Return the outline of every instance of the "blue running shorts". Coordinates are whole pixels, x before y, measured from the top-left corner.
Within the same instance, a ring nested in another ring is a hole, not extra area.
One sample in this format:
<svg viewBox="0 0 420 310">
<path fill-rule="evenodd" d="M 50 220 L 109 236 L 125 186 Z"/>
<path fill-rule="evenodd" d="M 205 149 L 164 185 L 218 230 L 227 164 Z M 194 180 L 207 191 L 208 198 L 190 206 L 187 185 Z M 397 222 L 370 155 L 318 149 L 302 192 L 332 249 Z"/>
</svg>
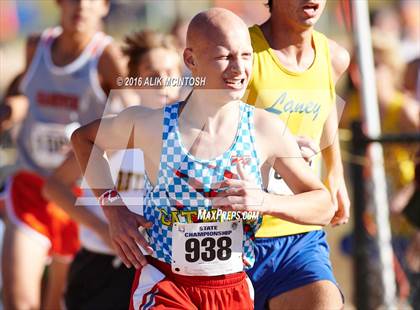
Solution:
<svg viewBox="0 0 420 310">
<path fill-rule="evenodd" d="M 321 280 L 329 280 L 338 286 L 332 270 L 331 263 L 329 259 L 329 248 L 326 239 L 326 233 L 322 230 L 315 231 L 287 236 L 267 238 L 255 238 L 255 250 L 256 260 L 253 268 L 247 271 L 247 273 L 253 284 L 255 292 L 255 310 L 266 309 L 270 299 L 283 293 L 308 284 Z"/>
</svg>

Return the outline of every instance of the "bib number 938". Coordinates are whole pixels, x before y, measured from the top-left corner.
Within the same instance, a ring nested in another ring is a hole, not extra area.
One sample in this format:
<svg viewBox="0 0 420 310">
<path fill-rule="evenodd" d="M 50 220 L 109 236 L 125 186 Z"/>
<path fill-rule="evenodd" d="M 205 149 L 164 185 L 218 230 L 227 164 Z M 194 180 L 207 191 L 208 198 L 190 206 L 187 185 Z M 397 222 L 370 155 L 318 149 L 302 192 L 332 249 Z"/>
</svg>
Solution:
<svg viewBox="0 0 420 310">
<path fill-rule="evenodd" d="M 204 275 L 208 276 L 232 273 L 243 270 L 242 254 L 243 248 L 243 230 L 241 221 L 231 221 L 233 222 L 209 223 L 194 223 L 188 224 L 174 223 L 172 233 L 172 270 L 176 273 L 186 275 Z"/>
<path fill-rule="evenodd" d="M 216 258 L 221 261 L 227 260 L 231 257 L 232 253 L 231 247 L 232 241 L 230 237 L 221 237 L 217 239 L 211 237 L 207 237 L 201 240 L 194 238 L 188 239 L 185 244 L 185 249 L 186 253 L 185 257 L 186 261 L 191 262 L 197 262 L 201 258 L 205 262 L 209 262 L 215 260 Z"/>
</svg>

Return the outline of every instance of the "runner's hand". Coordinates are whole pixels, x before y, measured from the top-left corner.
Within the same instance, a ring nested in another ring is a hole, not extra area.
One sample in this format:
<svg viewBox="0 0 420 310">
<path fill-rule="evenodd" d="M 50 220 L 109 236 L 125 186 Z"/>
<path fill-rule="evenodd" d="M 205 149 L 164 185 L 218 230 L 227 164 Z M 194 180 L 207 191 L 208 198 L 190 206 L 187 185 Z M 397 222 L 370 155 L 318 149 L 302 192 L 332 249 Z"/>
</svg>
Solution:
<svg viewBox="0 0 420 310">
<path fill-rule="evenodd" d="M 216 197 L 212 198 L 212 205 L 217 208 L 221 209 L 224 211 L 251 211 L 264 212 L 264 199 L 267 194 L 256 183 L 250 174 L 245 171 L 243 164 L 238 163 L 237 168 L 239 179 L 225 179 L 224 181 L 212 184 L 212 189 L 219 189 Z"/>
<path fill-rule="evenodd" d="M 350 213 L 350 201 L 346 187 L 345 182 L 343 177 L 336 178 L 332 177 L 329 177 L 326 184 L 331 194 L 332 200 L 336 210 L 335 214 L 331 221 L 331 225 L 334 226 L 345 224 L 349 221 Z"/>
<path fill-rule="evenodd" d="M 313 156 L 320 152 L 319 146 L 313 140 L 306 137 L 300 136 L 296 136 L 296 141 L 300 149 L 302 157 L 308 162 L 311 162 Z"/>
<path fill-rule="evenodd" d="M 140 227 L 149 228 L 153 225 L 143 217 L 130 211 L 121 201 L 121 205 L 105 206 L 103 208 L 104 212 L 109 222 L 109 230 L 112 243 L 118 255 L 126 266 L 129 268 L 133 266 L 137 269 L 147 264 L 147 262 L 139 247 L 140 246 L 150 254 L 154 253 L 152 249 L 138 229 Z"/>
</svg>

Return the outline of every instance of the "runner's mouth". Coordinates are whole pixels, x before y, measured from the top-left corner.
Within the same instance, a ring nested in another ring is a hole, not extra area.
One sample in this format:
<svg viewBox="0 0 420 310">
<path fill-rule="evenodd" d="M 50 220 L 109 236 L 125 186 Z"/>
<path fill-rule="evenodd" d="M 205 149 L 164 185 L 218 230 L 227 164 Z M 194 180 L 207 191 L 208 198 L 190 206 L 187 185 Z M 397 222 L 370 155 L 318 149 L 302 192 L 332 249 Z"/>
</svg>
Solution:
<svg viewBox="0 0 420 310">
<path fill-rule="evenodd" d="M 303 10 L 308 17 L 314 17 L 319 7 L 319 4 L 317 3 L 308 3 L 303 6 Z"/>
<path fill-rule="evenodd" d="M 244 85 L 245 81 L 245 80 L 243 77 L 242 79 L 238 78 L 234 78 L 230 79 L 224 79 L 225 83 L 229 88 L 236 89 L 242 89 Z"/>
</svg>

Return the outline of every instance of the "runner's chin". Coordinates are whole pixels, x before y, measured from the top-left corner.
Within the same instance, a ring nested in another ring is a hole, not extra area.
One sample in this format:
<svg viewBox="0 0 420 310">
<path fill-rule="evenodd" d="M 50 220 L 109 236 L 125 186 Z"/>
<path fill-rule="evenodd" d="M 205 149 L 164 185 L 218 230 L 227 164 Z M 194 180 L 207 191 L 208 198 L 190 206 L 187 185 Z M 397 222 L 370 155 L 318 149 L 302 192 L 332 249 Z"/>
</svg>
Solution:
<svg viewBox="0 0 420 310">
<path fill-rule="evenodd" d="M 245 91 L 245 89 L 239 91 L 238 90 L 234 91 L 229 91 L 230 99 L 233 100 L 241 100 L 239 99 L 243 98 Z"/>
<path fill-rule="evenodd" d="M 245 86 L 241 88 L 231 88 L 229 87 L 224 90 L 224 91 L 229 98 L 227 99 L 232 100 L 240 100 L 244 96 L 246 88 L 244 83 Z"/>
</svg>

